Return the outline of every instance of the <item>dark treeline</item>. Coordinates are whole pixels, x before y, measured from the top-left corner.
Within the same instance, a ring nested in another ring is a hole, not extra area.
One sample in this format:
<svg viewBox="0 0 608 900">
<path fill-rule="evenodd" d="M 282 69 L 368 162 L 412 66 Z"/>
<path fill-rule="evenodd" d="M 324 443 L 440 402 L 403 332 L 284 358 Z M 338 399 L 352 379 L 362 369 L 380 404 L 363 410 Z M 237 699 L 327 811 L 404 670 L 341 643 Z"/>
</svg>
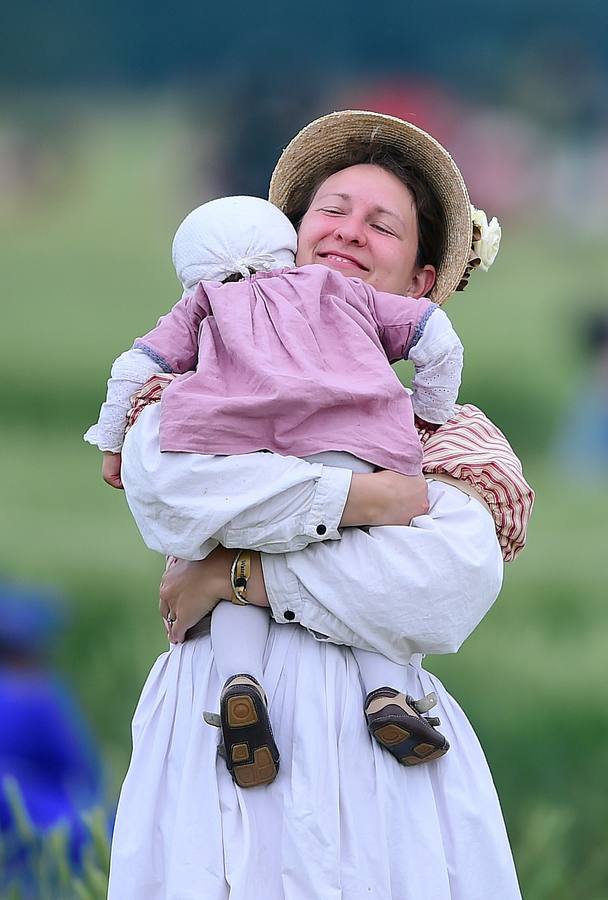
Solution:
<svg viewBox="0 0 608 900">
<path fill-rule="evenodd" d="M 575 9 L 563 0 L 499 0 L 495 5 L 475 0 L 464 3 L 442 0 L 426 5 L 400 0 L 376 0 L 372 7 L 360 0 L 340 0 L 330 5 L 322 0 L 311 0 L 304 4 L 238 0 L 226 3 L 194 0 L 173 4 L 151 0 L 95 0 L 91 3 L 61 0 L 46 4 L 27 0 L 5 5 L 0 40 L 0 83 L 6 88 L 155 86 L 196 79 L 240 68 L 272 67 L 278 78 L 298 76 L 296 67 L 321 72 L 430 72 L 465 92 L 469 89 L 494 96 L 521 61 L 560 59 L 558 70 L 586 67 L 604 79 L 608 72 L 608 22 L 603 5 L 595 0 L 580 0 Z"/>
</svg>

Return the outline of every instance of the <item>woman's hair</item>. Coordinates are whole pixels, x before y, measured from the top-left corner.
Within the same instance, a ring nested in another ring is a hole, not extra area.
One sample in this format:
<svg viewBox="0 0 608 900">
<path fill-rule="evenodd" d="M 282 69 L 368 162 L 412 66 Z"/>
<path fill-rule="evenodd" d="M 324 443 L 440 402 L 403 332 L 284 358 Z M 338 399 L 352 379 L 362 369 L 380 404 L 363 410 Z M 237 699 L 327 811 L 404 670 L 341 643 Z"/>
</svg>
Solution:
<svg viewBox="0 0 608 900">
<path fill-rule="evenodd" d="M 420 267 L 429 264 L 438 267 L 443 257 L 445 236 L 445 221 L 442 208 L 431 188 L 418 171 L 408 165 L 403 156 L 398 151 L 384 145 L 366 142 L 362 144 L 353 144 L 338 163 L 334 162 L 326 167 L 319 175 L 307 196 L 306 203 L 295 218 L 296 229 L 298 227 L 304 214 L 308 209 L 318 189 L 326 179 L 337 172 L 355 165 L 368 164 L 377 166 L 389 172 L 399 179 L 412 193 L 416 209 L 418 230 L 418 241 L 416 265 Z"/>
</svg>

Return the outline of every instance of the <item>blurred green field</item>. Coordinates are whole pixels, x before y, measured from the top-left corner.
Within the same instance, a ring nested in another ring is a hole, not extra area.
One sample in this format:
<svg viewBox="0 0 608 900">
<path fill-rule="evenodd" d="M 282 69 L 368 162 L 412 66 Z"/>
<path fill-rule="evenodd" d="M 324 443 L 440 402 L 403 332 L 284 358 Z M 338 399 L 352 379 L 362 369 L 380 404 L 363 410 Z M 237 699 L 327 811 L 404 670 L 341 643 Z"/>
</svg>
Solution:
<svg viewBox="0 0 608 900">
<path fill-rule="evenodd" d="M 65 590 L 72 608 L 72 625 L 58 653 L 58 664 L 74 686 L 102 746 L 111 797 L 115 797 L 129 758 L 131 715 L 147 670 L 164 645 L 157 612 L 157 587 L 162 561 L 144 549 L 121 495 L 102 484 L 97 451 L 83 443 L 80 435 L 96 417 L 111 360 L 176 300 L 179 293 L 171 265 L 170 244 L 175 227 L 188 209 L 207 198 L 192 189 L 189 131 L 170 103 L 79 113 L 71 125 L 68 156 L 56 182 L 0 218 L 0 261 L 4 295 L 0 363 L 0 402 L 3 408 L 0 570 L 5 577 L 56 584 Z M 607 839 L 608 685 L 604 670 L 608 637 L 606 534 L 607 486 L 583 484 L 555 475 L 547 456 L 556 422 L 583 369 L 574 338 L 578 310 L 603 288 L 604 247 L 527 222 L 506 232 L 497 267 L 447 306 L 467 350 L 463 398 L 481 405 L 510 436 L 536 489 L 537 501 L 527 552 L 508 568 L 500 601 L 457 656 L 428 661 L 468 712 L 486 751 L 499 789 L 527 900 L 603 900 L 608 894 Z"/>
</svg>

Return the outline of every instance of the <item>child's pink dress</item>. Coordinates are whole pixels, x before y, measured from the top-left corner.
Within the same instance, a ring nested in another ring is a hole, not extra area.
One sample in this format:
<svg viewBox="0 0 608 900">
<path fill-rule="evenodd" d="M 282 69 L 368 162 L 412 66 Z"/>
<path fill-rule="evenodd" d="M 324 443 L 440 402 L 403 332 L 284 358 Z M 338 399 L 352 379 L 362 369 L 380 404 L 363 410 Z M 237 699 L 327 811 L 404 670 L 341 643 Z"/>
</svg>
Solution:
<svg viewBox="0 0 608 900">
<path fill-rule="evenodd" d="M 185 451 L 202 454 L 240 454 L 263 450 L 302 457 L 328 450 L 346 451 L 377 466 L 410 475 L 420 474 L 422 453 L 414 425 L 411 399 L 387 362 L 405 358 L 422 335 L 427 320 L 438 309 L 433 303 L 381 292 L 356 279 L 349 279 L 321 265 L 258 274 L 234 284 L 201 283 L 187 295 L 134 346 L 148 354 L 168 372 L 192 373 L 168 387 L 161 402 L 160 451 Z"/>
</svg>

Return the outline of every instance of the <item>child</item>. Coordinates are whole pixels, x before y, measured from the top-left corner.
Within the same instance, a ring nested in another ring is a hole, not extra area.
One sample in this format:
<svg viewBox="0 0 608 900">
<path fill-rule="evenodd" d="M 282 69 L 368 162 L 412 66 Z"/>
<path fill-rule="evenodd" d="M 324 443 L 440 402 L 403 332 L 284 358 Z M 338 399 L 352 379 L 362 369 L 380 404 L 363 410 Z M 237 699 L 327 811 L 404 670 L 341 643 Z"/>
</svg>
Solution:
<svg viewBox="0 0 608 900">
<path fill-rule="evenodd" d="M 422 451 L 413 423 L 413 411 L 427 423 L 442 424 L 452 415 L 462 369 L 462 347 L 445 314 L 433 303 L 376 291 L 364 282 L 316 264 L 293 269 L 297 237 L 289 220 L 275 207 L 259 198 L 231 197 L 206 203 L 185 218 L 173 242 L 173 262 L 186 292 L 169 314 L 114 363 L 99 421 L 84 437 L 104 451 L 104 478 L 117 487 L 124 485 L 129 505 L 147 546 L 170 556 L 202 560 L 217 544 L 280 553 L 302 548 L 314 540 L 340 539 L 339 525 L 397 524 L 398 520 L 360 522 L 348 517 L 352 469 L 370 478 L 420 475 Z M 219 675 L 228 674 L 220 698 L 220 716 L 206 719 L 221 725 L 227 764 L 235 781 L 243 787 L 271 782 L 278 772 L 279 756 L 272 734 L 262 683 L 262 662 L 269 622 L 266 611 L 252 606 L 240 611 L 222 601 L 211 614 L 211 637 Z M 431 696 L 417 702 L 386 686 L 401 678 L 403 668 L 375 653 L 354 649 L 366 695 L 365 710 L 370 731 L 402 764 L 413 765 L 447 753 L 448 743 L 434 727 L 439 721 L 418 715 L 434 704 Z M 344 479 L 331 482 L 342 491 L 344 513 L 340 522 L 319 522 L 326 451 L 338 451 Z M 130 397 L 154 372 L 178 373 L 159 403 L 146 407 L 123 443 Z M 279 483 L 272 473 L 275 454 L 303 457 L 314 463 L 314 484 L 297 459 Z M 234 603 L 246 604 L 247 553 L 238 553 L 233 566 Z M 412 398 L 402 387 L 388 362 L 408 357 L 416 366 Z"/>
</svg>

